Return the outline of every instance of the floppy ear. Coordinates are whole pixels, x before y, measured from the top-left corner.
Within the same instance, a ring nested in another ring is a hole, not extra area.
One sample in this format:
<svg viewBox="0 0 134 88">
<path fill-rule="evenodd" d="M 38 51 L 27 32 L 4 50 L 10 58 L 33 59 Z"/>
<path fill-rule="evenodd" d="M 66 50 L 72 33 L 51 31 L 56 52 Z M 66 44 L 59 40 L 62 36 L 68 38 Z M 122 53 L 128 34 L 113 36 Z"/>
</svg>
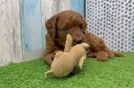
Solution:
<svg viewBox="0 0 134 88">
<path fill-rule="evenodd" d="M 84 17 L 80 15 L 81 19 L 82 18 L 84 24 L 84 28 L 86 30 L 82 33 L 86 34 L 84 33 L 87 32 L 87 23 Z"/>
<path fill-rule="evenodd" d="M 57 16 L 56 15 L 47 20 L 45 24 L 49 35 L 53 38 L 55 37 L 56 33 L 56 22 Z"/>
</svg>

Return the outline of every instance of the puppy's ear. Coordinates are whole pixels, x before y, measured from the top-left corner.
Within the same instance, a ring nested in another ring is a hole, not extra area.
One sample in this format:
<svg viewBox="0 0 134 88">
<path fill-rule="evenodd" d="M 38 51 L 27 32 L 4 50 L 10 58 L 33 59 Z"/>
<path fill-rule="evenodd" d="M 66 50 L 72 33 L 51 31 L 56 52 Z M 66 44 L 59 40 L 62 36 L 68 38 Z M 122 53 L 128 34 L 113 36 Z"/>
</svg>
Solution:
<svg viewBox="0 0 134 88">
<path fill-rule="evenodd" d="M 56 33 L 56 23 L 57 15 L 54 16 L 47 20 L 45 24 L 49 35 L 53 38 L 55 37 Z"/>
<path fill-rule="evenodd" d="M 82 15 L 81 17 L 83 21 L 84 27 L 85 32 L 84 30 L 84 33 L 88 32 L 87 31 L 87 23 L 84 17 Z"/>
</svg>

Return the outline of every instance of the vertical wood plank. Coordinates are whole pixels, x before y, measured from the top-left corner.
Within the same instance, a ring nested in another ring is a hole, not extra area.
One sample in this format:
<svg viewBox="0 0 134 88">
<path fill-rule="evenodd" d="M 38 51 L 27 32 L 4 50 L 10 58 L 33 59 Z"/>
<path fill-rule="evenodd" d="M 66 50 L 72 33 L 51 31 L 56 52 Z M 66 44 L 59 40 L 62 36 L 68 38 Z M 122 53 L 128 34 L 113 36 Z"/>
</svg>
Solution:
<svg viewBox="0 0 134 88">
<path fill-rule="evenodd" d="M 57 0 L 41 0 L 41 9 L 42 17 L 42 21 L 43 35 L 43 39 L 44 37 L 43 42 L 43 46 L 45 50 L 46 45 L 46 41 L 45 36 L 47 33 L 47 29 L 46 31 L 45 24 L 46 20 L 50 18 L 52 16 L 57 13 Z"/>
<path fill-rule="evenodd" d="M 21 17 L 22 33 L 22 42 L 23 50 L 24 52 L 28 52 L 34 50 L 43 48 L 42 47 L 42 34 L 41 19 L 41 13 L 40 4 L 41 4 L 40 0 L 21 0 L 21 11 L 22 9 Z"/>
<path fill-rule="evenodd" d="M 41 0 L 42 4 L 41 8 L 42 6 L 42 22 L 44 25 L 44 22 L 52 16 L 56 14 L 57 12 L 57 0 Z"/>
<path fill-rule="evenodd" d="M 19 0 L 0 0 L 0 64 L 1 66 L 12 62 L 17 62 L 22 60 L 22 56 L 21 43 L 20 26 L 20 22 L 19 9 Z"/>
<path fill-rule="evenodd" d="M 70 10 L 71 8 L 71 0 L 58 0 L 58 6 L 57 4 L 58 12 L 60 12 L 66 10 Z"/>
<path fill-rule="evenodd" d="M 78 12 L 82 15 L 84 16 L 84 0 L 71 0 L 71 9 Z"/>
</svg>

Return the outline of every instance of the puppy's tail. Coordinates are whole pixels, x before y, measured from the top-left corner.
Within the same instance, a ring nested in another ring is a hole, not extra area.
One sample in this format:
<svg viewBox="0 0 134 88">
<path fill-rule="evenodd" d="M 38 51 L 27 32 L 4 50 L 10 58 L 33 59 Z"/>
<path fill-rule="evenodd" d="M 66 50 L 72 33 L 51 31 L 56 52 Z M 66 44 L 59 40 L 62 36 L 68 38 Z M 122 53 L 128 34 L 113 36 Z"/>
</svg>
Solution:
<svg viewBox="0 0 134 88">
<path fill-rule="evenodd" d="M 69 52 L 73 42 L 73 40 L 70 34 L 67 34 L 65 46 L 64 52 Z"/>
<path fill-rule="evenodd" d="M 84 48 L 86 49 L 90 47 L 89 46 L 87 43 L 81 43 L 80 45 Z"/>
</svg>

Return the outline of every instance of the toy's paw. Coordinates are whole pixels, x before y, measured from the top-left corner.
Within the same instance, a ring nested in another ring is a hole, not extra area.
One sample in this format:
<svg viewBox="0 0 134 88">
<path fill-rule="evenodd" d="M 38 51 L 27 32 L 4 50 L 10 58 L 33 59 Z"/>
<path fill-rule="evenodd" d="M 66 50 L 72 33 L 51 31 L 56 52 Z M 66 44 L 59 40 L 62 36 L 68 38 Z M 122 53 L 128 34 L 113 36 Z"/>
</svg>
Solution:
<svg viewBox="0 0 134 88">
<path fill-rule="evenodd" d="M 106 61 L 108 58 L 107 52 L 106 54 L 104 51 L 98 51 L 96 55 L 97 60 L 100 61 Z"/>
<path fill-rule="evenodd" d="M 49 78 L 48 77 L 47 72 L 44 73 L 45 79 Z"/>
<path fill-rule="evenodd" d="M 54 71 L 50 70 L 46 72 L 45 73 L 45 79 L 49 78 L 47 77 L 52 77 L 53 76 L 53 72 Z"/>
<path fill-rule="evenodd" d="M 79 66 L 80 70 L 83 70 L 83 65 L 81 63 Z"/>
</svg>

